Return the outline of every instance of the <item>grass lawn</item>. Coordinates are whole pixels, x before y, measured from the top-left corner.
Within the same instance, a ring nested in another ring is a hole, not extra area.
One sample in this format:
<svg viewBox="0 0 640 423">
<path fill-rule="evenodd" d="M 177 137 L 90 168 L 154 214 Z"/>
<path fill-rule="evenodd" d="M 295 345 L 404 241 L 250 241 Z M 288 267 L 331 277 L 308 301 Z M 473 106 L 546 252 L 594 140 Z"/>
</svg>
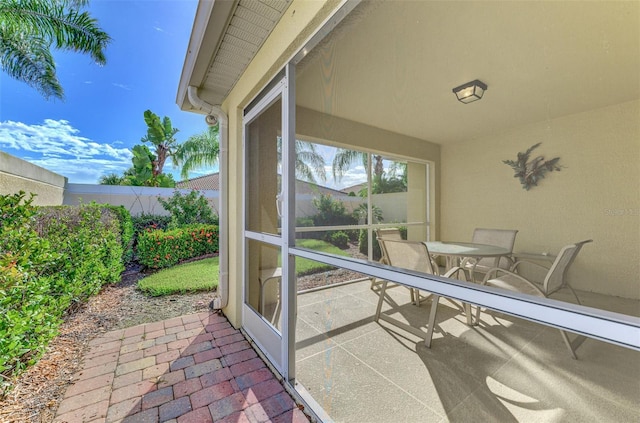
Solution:
<svg viewBox="0 0 640 423">
<path fill-rule="evenodd" d="M 218 287 L 219 265 L 218 256 L 175 266 L 159 271 L 138 281 L 138 286 L 141 291 L 152 296 L 159 296 L 192 292 L 213 290 Z M 346 252 L 322 240 L 306 239 L 297 241 L 297 246 L 304 248 L 344 256 L 348 256 Z M 331 266 L 307 259 L 300 258 L 296 260 L 296 274 L 300 276 L 331 269 Z M 278 264 L 281 265 L 281 259 Z"/>
<path fill-rule="evenodd" d="M 296 246 L 299 247 L 321 252 L 324 252 L 336 255 L 344 256 L 348 256 L 347 252 L 325 241 L 313 239 L 300 239 L 296 241 Z M 321 271 L 331 269 L 332 267 L 328 265 L 304 258 L 296 258 L 296 274 L 299 276 L 311 274 Z M 280 259 L 278 264 L 281 264 Z"/>
<path fill-rule="evenodd" d="M 179 265 L 159 271 L 138 281 L 138 287 L 144 292 L 152 296 L 159 296 L 191 292 L 214 290 L 218 285 L 218 278 L 219 274 L 218 269 L 219 261 L 218 257 L 214 257 Z"/>
</svg>

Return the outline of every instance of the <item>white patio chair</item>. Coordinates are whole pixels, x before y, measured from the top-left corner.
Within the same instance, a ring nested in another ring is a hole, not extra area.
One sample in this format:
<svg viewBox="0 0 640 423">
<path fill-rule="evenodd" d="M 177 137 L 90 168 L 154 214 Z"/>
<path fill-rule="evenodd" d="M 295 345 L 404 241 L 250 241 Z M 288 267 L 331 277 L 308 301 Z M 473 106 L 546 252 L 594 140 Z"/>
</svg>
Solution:
<svg viewBox="0 0 640 423">
<path fill-rule="evenodd" d="M 392 266 L 439 276 L 439 268 L 435 262 L 431 257 L 425 244 L 421 242 L 401 240 L 394 240 L 379 238 L 379 240 L 386 250 L 388 264 Z M 383 301 L 389 281 L 383 280 L 381 286 L 375 318 L 376 322 L 382 319 L 415 335 L 425 339 L 425 345 L 430 348 L 434 328 L 438 303 L 441 296 L 434 294 L 430 294 L 433 298 L 428 323 L 428 328 L 426 334 L 422 331 L 381 312 Z M 458 267 L 454 267 L 442 276 L 449 277 L 463 270 Z M 416 299 L 415 303 L 419 306 L 421 300 L 418 292 L 416 292 Z M 470 311 L 466 306 L 468 322 L 470 325 Z M 415 288 L 408 288 L 413 291 Z"/>
<path fill-rule="evenodd" d="M 402 240 L 402 236 L 400 230 L 397 228 L 380 228 L 374 230 L 381 252 L 381 257 L 379 262 L 383 264 L 389 264 L 386 251 L 383 242 L 380 242 L 380 239 Z M 380 279 L 372 278 L 371 283 L 371 289 L 373 290 L 377 287 L 379 287 L 382 281 Z M 413 296 L 412 299 L 413 302 Z"/>
<path fill-rule="evenodd" d="M 586 240 L 563 247 L 550 268 L 549 268 L 542 284 L 531 281 L 516 273 L 518 266 L 523 263 L 540 266 L 539 264 L 523 260 L 515 263 L 510 271 L 500 268 L 495 268 L 491 269 L 487 272 L 482 284 L 541 297 L 547 297 L 563 288 L 569 288 L 580 305 L 580 301 L 575 292 L 569 284 L 566 276 L 569 269 L 583 245 L 593 240 Z M 568 334 L 564 331 L 560 330 L 563 339 L 570 352 L 572 358 L 577 359 L 575 352 L 577 348 L 581 345 L 585 338 L 584 336 L 579 336 L 573 340 L 569 339 Z M 476 311 L 476 321 L 480 323 L 480 306 Z"/>
<path fill-rule="evenodd" d="M 507 249 L 512 252 L 518 230 L 495 229 L 475 228 L 472 239 L 473 243 L 489 245 L 501 247 Z M 472 258 L 464 258 L 460 265 L 465 271 L 469 280 L 475 281 L 475 273 L 485 274 L 489 269 L 497 267 L 505 269 L 509 269 L 514 261 L 507 257 L 497 257 L 495 258 L 484 258 L 479 260 Z"/>
</svg>

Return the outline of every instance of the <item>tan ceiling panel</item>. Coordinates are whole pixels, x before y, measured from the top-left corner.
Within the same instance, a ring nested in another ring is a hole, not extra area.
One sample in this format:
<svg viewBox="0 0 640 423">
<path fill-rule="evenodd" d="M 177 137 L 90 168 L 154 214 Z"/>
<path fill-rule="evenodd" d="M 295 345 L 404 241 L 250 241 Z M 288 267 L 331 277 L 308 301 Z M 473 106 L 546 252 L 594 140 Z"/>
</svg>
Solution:
<svg viewBox="0 0 640 423">
<path fill-rule="evenodd" d="M 233 26 L 233 21 L 227 30 L 227 34 L 250 43 L 256 46 L 256 50 L 260 46 L 264 39 L 268 35 L 268 31 L 264 29 L 260 29 L 259 33 L 252 32 L 240 27 Z"/>
</svg>

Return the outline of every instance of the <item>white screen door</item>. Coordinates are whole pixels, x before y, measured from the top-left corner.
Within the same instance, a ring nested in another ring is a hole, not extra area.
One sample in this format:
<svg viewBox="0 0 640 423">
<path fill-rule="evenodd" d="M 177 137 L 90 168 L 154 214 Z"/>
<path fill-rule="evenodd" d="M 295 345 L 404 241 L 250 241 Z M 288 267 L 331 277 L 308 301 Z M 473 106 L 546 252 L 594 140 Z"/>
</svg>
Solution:
<svg viewBox="0 0 640 423">
<path fill-rule="evenodd" d="M 289 296 L 286 290 L 289 261 L 286 254 L 288 217 L 285 209 L 289 203 L 284 197 L 287 182 L 289 149 L 287 141 L 289 130 L 288 98 L 292 95 L 288 92 L 287 77 L 283 72 L 245 109 L 244 120 L 245 183 L 244 190 L 244 242 L 243 327 L 283 376 L 288 376 L 288 352 L 285 344 L 290 320 L 286 317 L 290 309 L 287 304 Z"/>
</svg>

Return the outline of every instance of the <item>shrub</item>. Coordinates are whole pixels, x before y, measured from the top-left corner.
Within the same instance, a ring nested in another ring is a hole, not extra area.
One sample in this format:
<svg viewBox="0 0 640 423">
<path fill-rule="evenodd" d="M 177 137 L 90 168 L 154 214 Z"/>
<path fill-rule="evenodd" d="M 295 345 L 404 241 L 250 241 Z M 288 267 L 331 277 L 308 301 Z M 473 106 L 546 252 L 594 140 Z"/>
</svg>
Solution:
<svg viewBox="0 0 640 423">
<path fill-rule="evenodd" d="M 140 215 L 132 217 L 133 224 L 134 230 L 134 237 L 137 237 L 137 234 L 143 232 L 149 228 L 153 229 L 166 230 L 171 222 L 171 216 L 152 214 L 141 213 Z"/>
<path fill-rule="evenodd" d="M 172 196 L 167 200 L 161 198 L 157 198 L 165 210 L 171 214 L 171 221 L 169 228 L 173 229 L 187 225 L 198 224 L 207 224 L 218 225 L 218 216 L 214 214 L 212 209 L 203 195 L 194 189 L 188 195 L 182 195 L 177 189 Z"/>
<path fill-rule="evenodd" d="M 331 195 L 327 194 L 321 194 L 313 199 L 313 205 L 317 208 L 317 213 L 307 218 L 312 220 L 312 224 L 307 226 L 326 226 L 349 225 L 354 225 L 358 222 L 353 216 L 346 211 L 346 207 L 342 201 L 333 199 Z M 315 232 L 311 232 L 300 238 L 312 238 L 324 240 L 331 243 L 331 237 L 334 232 L 320 231 Z M 307 224 L 307 220 L 302 221 Z"/>
<path fill-rule="evenodd" d="M 336 232 L 331 232 L 329 236 L 328 242 L 329 242 L 333 245 L 342 249 L 346 249 L 348 247 L 349 237 L 344 231 L 338 231 Z"/>
<path fill-rule="evenodd" d="M 96 205 L 37 208 L 31 204 L 33 196 L 26 200 L 24 191 L 19 194 L 0 196 L 0 287 L 0 380 L 8 380 L 9 375 L 16 374 L 39 358 L 49 340 L 55 336 L 63 315 L 70 307 L 84 300 L 88 296 L 98 291 L 103 284 L 118 281 L 123 268 L 122 257 L 123 252 L 118 219 L 109 209 Z"/>
<path fill-rule="evenodd" d="M 129 263 L 133 258 L 134 229 L 133 220 L 128 210 L 123 206 L 117 206 L 105 204 L 103 206 L 110 209 L 118 219 L 123 251 L 123 258 L 124 263 Z"/>
<path fill-rule="evenodd" d="M 138 243 L 138 258 L 140 263 L 148 267 L 156 269 L 172 266 L 179 262 L 187 259 L 217 252 L 218 248 L 218 227 L 214 225 L 190 225 L 184 227 L 166 231 L 154 230 L 149 230 L 139 234 Z"/>
<path fill-rule="evenodd" d="M 63 256 L 57 271 L 58 283 L 54 289 L 54 295 L 62 295 L 69 298 L 70 305 L 79 304 L 99 291 L 104 284 L 119 282 L 121 272 L 125 269 L 122 261 L 123 251 L 119 220 L 110 208 L 97 204 L 76 206 L 40 207 L 38 213 L 37 232 L 49 241 L 53 250 Z"/>
<path fill-rule="evenodd" d="M 56 262 L 61 256 L 51 252 L 49 242 L 39 237 L 32 226 L 36 208 L 32 206 L 33 194 L 27 200 L 22 190 L 19 194 L 0 196 L 0 394 L 8 388 L 8 376 L 21 370 L 37 361 L 49 339 L 54 337 L 60 321 L 57 304 L 59 299 L 49 295 Z"/>
<path fill-rule="evenodd" d="M 368 254 L 368 229 L 361 229 L 359 233 L 358 245 L 360 253 L 366 255 Z M 373 260 L 379 260 L 381 257 L 381 252 L 379 244 L 377 240 L 374 235 L 373 244 Z"/>
<path fill-rule="evenodd" d="M 348 225 L 352 225 L 357 223 L 357 220 L 350 214 L 346 210 L 346 208 L 343 202 L 339 200 L 334 200 L 330 194 L 320 194 L 320 196 L 313 199 L 313 204 L 319 212 L 311 217 L 315 226 L 325 226 Z"/>
<path fill-rule="evenodd" d="M 313 218 L 309 217 L 300 217 L 296 218 L 296 226 L 301 227 L 313 227 L 314 223 Z"/>
<path fill-rule="evenodd" d="M 134 229 L 133 247 L 137 255 L 138 236 L 142 233 L 149 230 L 166 230 L 171 222 L 171 216 L 163 215 L 141 213 L 140 215 L 132 217 Z"/>
</svg>

